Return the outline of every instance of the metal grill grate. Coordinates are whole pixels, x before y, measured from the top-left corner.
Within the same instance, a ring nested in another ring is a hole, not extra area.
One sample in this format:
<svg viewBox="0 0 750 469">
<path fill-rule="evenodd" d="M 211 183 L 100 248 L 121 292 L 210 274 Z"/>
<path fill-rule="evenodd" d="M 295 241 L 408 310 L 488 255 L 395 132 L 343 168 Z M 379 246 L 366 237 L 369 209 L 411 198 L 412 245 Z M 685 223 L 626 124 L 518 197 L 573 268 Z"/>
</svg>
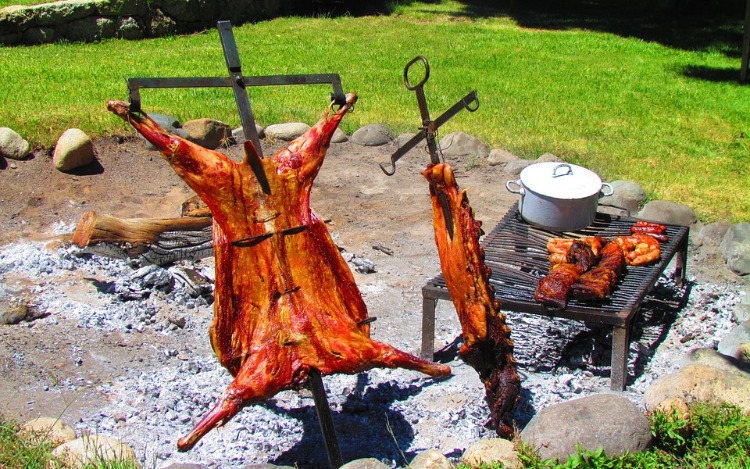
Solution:
<svg viewBox="0 0 750 469">
<path fill-rule="evenodd" d="M 490 282 L 495 290 L 495 296 L 501 303 L 501 310 L 529 313 L 578 320 L 593 324 L 610 325 L 614 327 L 615 336 L 613 340 L 613 385 L 624 389 L 624 376 L 616 376 L 622 383 L 615 383 L 615 365 L 619 371 L 627 364 L 627 349 L 622 350 L 624 339 L 627 348 L 630 326 L 638 311 L 644 298 L 653 288 L 658 278 L 677 254 L 675 276 L 680 285 L 684 280 L 686 267 L 688 228 L 669 224 L 666 233 L 669 238 L 668 242 L 661 244 L 661 257 L 659 262 L 646 266 L 628 267 L 608 299 L 600 302 L 583 302 L 571 299 L 564 310 L 557 310 L 545 307 L 534 300 L 534 292 L 540 279 L 549 272 L 547 241 L 552 237 L 564 237 L 571 238 L 592 236 L 611 237 L 630 234 L 630 227 L 635 223 L 636 219 L 598 213 L 593 224 L 582 230 L 574 232 L 555 232 L 535 227 L 523 221 L 515 203 L 502 220 L 481 242 L 485 252 L 485 261 L 492 271 Z M 434 339 L 434 311 L 436 299 L 450 300 L 442 273 L 428 282 L 423 288 L 423 332 L 422 355 L 431 358 Z M 625 363 L 615 363 L 616 355 L 618 360 Z"/>
</svg>

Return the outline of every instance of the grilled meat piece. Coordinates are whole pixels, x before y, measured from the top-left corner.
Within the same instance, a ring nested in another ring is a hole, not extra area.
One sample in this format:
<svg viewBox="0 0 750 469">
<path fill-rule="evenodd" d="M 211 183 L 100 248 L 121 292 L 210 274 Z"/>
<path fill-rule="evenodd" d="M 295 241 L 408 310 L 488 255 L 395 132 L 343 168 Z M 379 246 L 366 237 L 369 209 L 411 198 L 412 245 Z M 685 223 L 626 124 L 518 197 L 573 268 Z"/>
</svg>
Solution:
<svg viewBox="0 0 750 469">
<path fill-rule="evenodd" d="M 640 220 L 630 227 L 631 234 L 640 233 L 648 234 L 656 239 L 661 242 L 668 242 L 669 238 L 665 233 L 667 226 L 662 224 Z"/>
<path fill-rule="evenodd" d="M 591 249 L 595 257 L 598 256 L 601 249 L 605 243 L 604 239 L 598 236 L 592 236 L 594 237 L 574 238 L 550 238 L 547 243 L 547 249 L 549 253 L 549 259 L 551 264 L 556 264 L 568 262 L 567 259 L 568 252 L 570 248 L 575 241 L 579 241 L 588 245 Z"/>
<path fill-rule="evenodd" d="M 629 236 L 619 236 L 613 239 L 613 242 L 617 243 L 625 256 L 625 260 L 628 265 L 636 266 L 649 264 L 658 260 L 661 254 L 659 243 L 657 239 L 650 235 L 643 233 L 637 232 Z"/>
<path fill-rule="evenodd" d="M 500 303 L 494 297 L 494 290 L 489 282 L 491 272 L 484 262 L 484 252 L 479 243 L 481 233 L 481 223 L 475 219 L 465 191 L 459 189 L 449 164 L 429 164 L 423 174 L 428 181 L 431 196 L 435 237 L 442 271 L 462 327 L 463 342 L 458 355 L 477 371 L 485 386 L 487 402 L 490 408 L 490 424 L 500 436 L 511 437 L 510 414 L 518 403 L 520 391 L 520 380 L 513 355 L 514 344 L 510 337 L 511 331 L 500 309 Z M 450 220 L 446 220 L 441 199 L 448 201 Z M 453 236 L 449 235 L 447 223 L 451 223 Z"/>
<path fill-rule="evenodd" d="M 571 286 L 576 283 L 581 275 L 581 271 L 579 267 L 574 264 L 566 263 L 562 263 L 553 265 L 548 275 L 539 280 L 534 296 L 536 301 L 547 306 L 560 309 L 564 309 L 567 305 Z"/>
<path fill-rule="evenodd" d="M 215 255 L 215 312 L 209 333 L 213 348 L 220 362 L 235 377 L 214 407 L 178 445 L 179 450 L 188 450 L 211 429 L 226 422 L 244 406 L 270 398 L 280 391 L 304 385 L 312 368 L 324 374 L 360 372 L 375 367 L 401 367 L 420 371 L 434 377 L 444 377 L 450 374 L 449 366 L 430 362 L 370 339 L 367 310 L 350 270 L 332 240 L 323 222 L 311 211 L 309 203 L 312 184 L 321 166 L 332 135 L 344 115 L 356 101 L 355 94 L 348 94 L 346 103 L 331 116 L 328 109 L 316 125 L 271 158 L 260 158 L 252 143 L 245 142 L 245 160 L 239 163 L 218 152 L 209 150 L 166 132 L 147 116 L 130 112 L 128 104 L 120 101 L 108 101 L 108 109 L 128 122 L 150 142 L 160 149 L 164 158 L 204 201 L 213 214 L 213 240 Z"/>
</svg>

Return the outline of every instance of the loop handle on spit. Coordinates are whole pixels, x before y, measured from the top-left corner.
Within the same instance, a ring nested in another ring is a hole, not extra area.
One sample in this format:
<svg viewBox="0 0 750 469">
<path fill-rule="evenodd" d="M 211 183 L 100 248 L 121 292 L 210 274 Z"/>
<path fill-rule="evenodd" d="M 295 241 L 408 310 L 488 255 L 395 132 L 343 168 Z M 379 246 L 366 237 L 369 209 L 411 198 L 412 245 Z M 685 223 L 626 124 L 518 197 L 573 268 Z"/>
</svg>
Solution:
<svg viewBox="0 0 750 469">
<path fill-rule="evenodd" d="M 405 86 L 407 89 L 412 91 L 423 86 L 427 82 L 429 78 L 430 72 L 429 64 L 427 60 L 423 55 L 419 55 L 406 64 L 404 70 L 403 77 Z M 425 72 L 424 77 L 415 85 L 411 85 L 410 80 L 409 82 L 408 74 L 410 67 L 420 60 L 424 64 Z"/>
<path fill-rule="evenodd" d="M 552 172 L 552 177 L 554 178 L 573 174 L 573 171 L 571 166 L 567 163 L 562 163 L 556 166 L 555 166 Z M 560 169 L 561 168 L 567 168 L 568 170 L 567 172 L 560 174 L 557 173 L 558 169 Z"/>
</svg>

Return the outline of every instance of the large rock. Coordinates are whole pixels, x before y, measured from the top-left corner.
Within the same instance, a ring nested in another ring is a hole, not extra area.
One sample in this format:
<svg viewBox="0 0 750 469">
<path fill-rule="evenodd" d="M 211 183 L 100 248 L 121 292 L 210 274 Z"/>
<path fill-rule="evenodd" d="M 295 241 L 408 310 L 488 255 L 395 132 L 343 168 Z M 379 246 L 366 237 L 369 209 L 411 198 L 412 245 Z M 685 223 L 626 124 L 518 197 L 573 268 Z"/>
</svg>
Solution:
<svg viewBox="0 0 750 469">
<path fill-rule="evenodd" d="M 581 398 L 550 406 L 540 411 L 529 423 L 521 434 L 521 439 L 536 448 L 543 459 L 556 458 L 562 463 L 568 460 L 569 455 L 577 453 L 576 445 L 580 444 L 584 451 L 594 451 L 602 447 L 607 455 L 616 456 L 627 452 L 634 453 L 646 449 L 651 443 L 650 425 L 647 419 L 636 406 L 624 397 L 606 394 L 600 394 Z"/>
<path fill-rule="evenodd" d="M 506 150 L 498 148 L 495 148 L 490 151 L 487 158 L 487 161 L 490 166 L 506 166 L 509 162 L 520 159 L 518 158 L 520 157 Z"/>
<path fill-rule="evenodd" d="M 303 135 L 310 127 L 308 124 L 302 123 L 282 123 L 280 124 L 273 124 L 266 127 L 264 131 L 266 138 L 273 140 L 291 141 Z"/>
<path fill-rule="evenodd" d="M 489 148 L 484 142 L 477 138 L 463 132 L 454 132 L 448 134 L 440 140 L 439 145 L 441 152 L 446 159 L 460 161 L 466 164 L 478 164 L 482 161 L 486 160 L 489 155 Z"/>
<path fill-rule="evenodd" d="M 390 130 L 385 125 L 379 124 L 370 124 L 360 128 L 353 133 L 351 137 L 351 142 L 364 146 L 379 146 L 388 144 L 392 142 L 394 138 Z"/>
<path fill-rule="evenodd" d="M 750 274 L 750 223 L 742 222 L 733 225 L 728 229 L 719 247 L 728 267 L 734 272 L 739 275 L 745 275 Z"/>
<path fill-rule="evenodd" d="M 89 165 L 94 161 L 94 154 L 93 145 L 89 136 L 79 129 L 73 128 L 65 131 L 56 143 L 53 155 L 53 162 L 56 169 L 63 172 L 72 170 Z"/>
<path fill-rule="evenodd" d="M 636 215 L 639 218 L 656 222 L 670 224 L 685 226 L 691 226 L 697 222 L 697 217 L 693 209 L 684 205 L 668 201 L 656 200 L 648 202 Z"/>
<path fill-rule="evenodd" d="M 520 469 L 523 467 L 516 451 L 515 451 L 511 442 L 500 438 L 481 439 L 468 448 L 463 455 L 461 460 L 463 463 L 475 468 L 490 465 L 498 462 L 502 463 L 504 469 Z"/>
<path fill-rule="evenodd" d="M 616 215 L 628 215 L 633 214 L 639 211 L 643 205 L 646 199 L 646 194 L 641 185 L 632 181 L 622 180 L 615 180 L 610 183 L 613 189 L 613 195 L 600 199 L 600 207 L 602 211 Z"/>
<path fill-rule="evenodd" d="M 439 451 L 435 449 L 429 449 L 420 453 L 413 459 L 409 465 L 409 469 L 451 469 L 455 466 L 448 460 L 448 458 Z"/>
<path fill-rule="evenodd" d="M 30 150 L 30 143 L 24 139 L 15 131 L 7 127 L 0 127 L 0 156 L 2 156 L 10 159 L 19 160 L 25 159 L 28 155 Z"/>
<path fill-rule="evenodd" d="M 341 466 L 340 465 L 340 469 L 388 469 L 391 468 L 380 461 L 374 458 L 365 458 L 352 461 Z"/>
<path fill-rule="evenodd" d="M 750 412 L 750 373 L 738 367 L 739 361 L 720 355 L 714 351 L 702 351 L 693 355 L 694 362 L 687 365 L 677 372 L 662 376 L 652 383 L 644 395 L 644 404 L 648 410 L 652 410 L 665 400 L 675 398 L 683 398 L 689 401 L 716 402 L 722 402 L 739 406 L 746 412 Z"/>
<path fill-rule="evenodd" d="M 695 247 L 700 247 L 704 246 L 712 248 L 718 248 L 727 232 L 732 225 L 732 223 L 727 221 L 720 221 L 702 226 L 699 230 L 691 230 L 691 241 Z"/>
<path fill-rule="evenodd" d="M 344 131 L 339 128 L 337 128 L 331 138 L 331 143 L 343 143 L 347 141 L 348 141 L 348 137 Z"/>
<path fill-rule="evenodd" d="M 508 175 L 513 176 L 519 176 L 523 169 L 536 163 L 536 160 L 521 159 L 509 160 L 505 165 L 504 170 Z"/>
<path fill-rule="evenodd" d="M 215 149 L 221 146 L 228 146 L 233 142 L 232 131 L 231 127 L 225 123 L 214 119 L 206 118 L 201 118 L 185 122 L 182 127 L 187 133 L 188 140 L 209 149 Z"/>
<path fill-rule="evenodd" d="M 52 451 L 51 456 L 58 459 L 62 464 L 72 467 L 78 467 L 90 464 L 97 464 L 100 462 L 111 463 L 115 461 L 130 461 L 137 468 L 141 467 L 136 458 L 134 451 L 128 446 L 115 439 L 104 436 L 98 435 L 96 436 L 87 436 L 76 439 L 59 446 Z"/>
<path fill-rule="evenodd" d="M 742 344 L 746 343 L 750 343 L 750 321 L 746 321 L 736 326 L 727 334 L 722 338 L 718 345 L 718 352 L 722 354 L 736 359 L 740 359 L 743 353 L 742 348 Z"/>
<path fill-rule="evenodd" d="M 76 434 L 73 428 L 58 418 L 46 417 L 40 417 L 28 421 L 21 426 L 20 431 L 27 438 L 34 440 L 42 440 L 51 442 L 56 446 L 63 444 L 76 439 Z"/>
</svg>

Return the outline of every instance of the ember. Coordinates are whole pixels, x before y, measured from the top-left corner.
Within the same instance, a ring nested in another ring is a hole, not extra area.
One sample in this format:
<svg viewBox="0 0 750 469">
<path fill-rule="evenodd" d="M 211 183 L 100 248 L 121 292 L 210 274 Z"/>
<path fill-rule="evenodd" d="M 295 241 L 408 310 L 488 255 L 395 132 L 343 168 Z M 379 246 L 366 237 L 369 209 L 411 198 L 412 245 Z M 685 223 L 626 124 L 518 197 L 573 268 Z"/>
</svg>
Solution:
<svg viewBox="0 0 750 469">
<path fill-rule="evenodd" d="M 424 360 L 370 339 L 367 310 L 351 273 L 322 222 L 309 208 L 312 183 L 321 166 L 332 135 L 344 115 L 357 100 L 355 94 L 349 94 L 344 105 L 331 116 L 329 109 L 309 131 L 269 159 L 262 159 L 251 142 L 245 144 L 245 161 L 237 163 L 220 153 L 208 150 L 164 131 L 148 117 L 131 112 L 127 103 L 109 100 L 107 108 L 124 119 L 159 149 L 173 168 L 207 204 L 213 215 L 213 239 L 216 262 L 215 315 L 210 330 L 211 342 L 219 361 L 235 378 L 214 407 L 197 425 L 192 432 L 178 441 L 180 450 L 189 450 L 211 429 L 227 421 L 244 406 L 267 399 L 282 390 L 298 387 L 306 382 L 312 369 L 323 373 L 355 373 L 375 367 L 400 367 L 420 371 L 436 378 L 450 375 L 450 367 Z"/>
</svg>

